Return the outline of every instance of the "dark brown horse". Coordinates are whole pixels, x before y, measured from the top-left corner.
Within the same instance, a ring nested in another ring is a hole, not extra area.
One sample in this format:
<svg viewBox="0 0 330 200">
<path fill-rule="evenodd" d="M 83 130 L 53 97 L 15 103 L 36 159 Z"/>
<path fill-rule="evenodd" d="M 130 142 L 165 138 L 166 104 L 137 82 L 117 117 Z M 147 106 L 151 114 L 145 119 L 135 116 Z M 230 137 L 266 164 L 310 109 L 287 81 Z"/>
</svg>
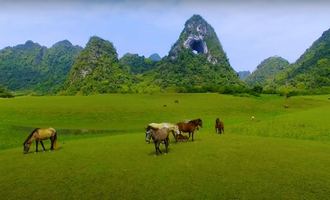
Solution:
<svg viewBox="0 0 330 200">
<path fill-rule="evenodd" d="M 40 142 L 44 151 L 46 150 L 42 141 L 48 139 L 52 140 L 51 141 L 51 146 L 50 150 L 54 150 L 55 146 L 56 148 L 57 137 L 57 133 L 55 129 L 51 128 L 47 128 L 43 129 L 41 128 L 37 128 L 32 131 L 24 142 L 23 145 L 24 149 L 24 153 L 28 153 L 29 150 L 31 145 L 35 140 L 36 144 L 36 152 L 38 152 L 38 143 Z"/>
<path fill-rule="evenodd" d="M 215 127 L 216 133 L 220 133 L 218 134 L 224 133 L 224 123 L 218 118 L 217 118 L 215 123 Z"/>
<path fill-rule="evenodd" d="M 196 120 L 191 120 L 187 122 L 181 122 L 177 123 L 177 125 L 179 128 L 180 134 L 181 132 L 188 133 L 189 133 L 189 139 L 191 135 L 192 137 L 192 141 L 194 141 L 194 133 L 196 129 L 199 130 L 199 127 L 202 127 L 202 120 L 200 119 L 194 119 Z"/>
</svg>

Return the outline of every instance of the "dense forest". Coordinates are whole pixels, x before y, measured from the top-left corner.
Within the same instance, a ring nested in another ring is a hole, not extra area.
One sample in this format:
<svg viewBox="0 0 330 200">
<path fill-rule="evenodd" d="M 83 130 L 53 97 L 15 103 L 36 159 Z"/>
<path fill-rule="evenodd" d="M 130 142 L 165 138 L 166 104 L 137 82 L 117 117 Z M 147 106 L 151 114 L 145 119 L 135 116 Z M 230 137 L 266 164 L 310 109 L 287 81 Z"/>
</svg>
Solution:
<svg viewBox="0 0 330 200">
<path fill-rule="evenodd" d="M 0 51 L 0 84 L 6 86 L 9 90 L 28 91 L 26 90 L 36 91 L 44 93 L 54 93 L 60 90 L 62 84 L 66 78 L 77 55 L 78 55 L 82 48 L 78 46 L 73 46 L 69 41 L 65 40 L 55 44 L 50 48 L 45 47 L 31 41 L 28 41 L 24 44 L 5 48 Z"/>
</svg>

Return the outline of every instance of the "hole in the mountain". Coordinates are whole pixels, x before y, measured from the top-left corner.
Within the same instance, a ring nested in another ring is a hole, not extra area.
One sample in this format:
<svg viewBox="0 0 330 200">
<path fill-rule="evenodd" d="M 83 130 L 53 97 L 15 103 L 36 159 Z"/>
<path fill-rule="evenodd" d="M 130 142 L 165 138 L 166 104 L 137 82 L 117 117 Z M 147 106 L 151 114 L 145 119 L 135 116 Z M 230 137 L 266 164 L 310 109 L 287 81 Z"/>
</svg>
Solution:
<svg viewBox="0 0 330 200">
<path fill-rule="evenodd" d="M 203 41 L 201 40 L 195 40 L 191 43 L 190 47 L 191 45 L 191 48 L 195 54 L 203 54 L 204 52 L 204 48 Z"/>
</svg>

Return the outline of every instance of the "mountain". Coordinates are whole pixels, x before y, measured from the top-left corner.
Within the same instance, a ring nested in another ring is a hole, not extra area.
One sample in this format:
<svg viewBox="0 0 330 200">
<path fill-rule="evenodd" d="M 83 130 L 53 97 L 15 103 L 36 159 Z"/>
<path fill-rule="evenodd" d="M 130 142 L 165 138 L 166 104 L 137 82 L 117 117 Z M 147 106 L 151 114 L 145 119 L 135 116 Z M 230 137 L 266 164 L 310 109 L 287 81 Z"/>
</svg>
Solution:
<svg viewBox="0 0 330 200">
<path fill-rule="evenodd" d="M 57 43 L 50 48 L 45 47 L 31 41 L 28 41 L 24 44 L 5 48 L 0 51 L 0 84 L 1 84 L 7 87 L 11 90 L 34 90 L 48 93 L 58 89 L 63 83 L 71 67 L 76 55 L 81 51 L 81 47 L 72 45 L 68 40 Z"/>
<path fill-rule="evenodd" d="M 37 89 L 44 92 L 48 91 L 52 93 L 59 91 L 66 79 L 73 64 L 75 59 L 82 49 L 82 47 L 78 46 L 73 46 L 68 40 L 64 40 L 57 43 L 47 50 L 43 60 L 43 65 L 48 66 L 47 71 L 43 74 L 41 83 L 38 85 Z"/>
<path fill-rule="evenodd" d="M 148 58 L 143 57 L 145 56 L 139 56 L 138 54 L 134 54 L 126 53 L 119 61 L 120 65 L 124 68 L 127 68 L 131 73 L 136 74 L 140 74 L 145 72 L 151 69 L 155 66 L 155 62 Z"/>
<path fill-rule="evenodd" d="M 95 93 L 106 93 L 127 92 L 129 88 L 131 81 L 131 77 L 128 71 L 120 67 L 116 50 L 112 43 L 101 38 L 95 36 L 91 37 L 86 46 L 80 53 L 77 57 L 66 81 L 64 88 L 64 93 L 71 94 L 75 94 L 79 93 L 85 95 Z"/>
<path fill-rule="evenodd" d="M 150 54 L 149 59 L 155 62 L 157 62 L 161 60 L 162 59 L 159 54 L 155 53 L 151 55 Z"/>
<path fill-rule="evenodd" d="M 276 78 L 275 83 L 278 85 L 288 85 L 299 90 L 306 90 L 312 92 L 324 88 L 325 92 L 330 92 L 330 29 L 323 33 L 321 37 L 314 42 L 294 64 L 290 66 L 290 68 L 283 73 L 279 74 Z"/>
<path fill-rule="evenodd" d="M 174 59 L 178 57 L 181 51 L 185 49 L 189 49 L 196 54 L 200 54 L 204 55 L 210 63 L 215 64 L 219 64 L 228 67 L 230 67 L 229 61 L 215 32 L 212 26 L 205 21 L 200 15 L 193 15 L 190 19 L 186 21 L 185 26 L 179 37 L 179 38 L 173 46 L 169 53 L 170 58 Z"/>
<path fill-rule="evenodd" d="M 42 66 L 42 61 L 45 54 L 47 50 L 47 48 L 31 41 L 28 41 L 24 44 L 19 45 L 12 47 L 6 47 L 0 51 L 0 84 L 3 85 L 12 90 L 30 89 L 37 85 L 39 81 L 39 78 L 44 70 L 45 72 L 44 66 Z"/>
<path fill-rule="evenodd" d="M 285 59 L 281 57 L 275 56 L 274 57 L 270 57 L 264 60 L 259 64 L 254 72 L 245 79 L 245 81 L 248 85 L 252 86 L 257 85 L 263 86 L 268 81 L 272 81 L 278 73 L 285 69 L 289 66 L 289 62 Z"/>
<path fill-rule="evenodd" d="M 245 80 L 251 73 L 250 71 L 240 71 L 236 73 L 238 74 L 238 75 L 241 80 Z"/>
<path fill-rule="evenodd" d="M 179 37 L 169 52 L 169 55 L 158 62 L 155 70 L 153 70 L 153 82 L 160 86 L 162 88 L 174 89 L 175 91 L 190 92 L 217 91 L 224 87 L 238 85 L 240 86 L 244 84 L 238 79 L 235 71 L 230 66 L 228 59 L 214 30 L 200 15 L 193 15 L 185 24 L 184 28 Z"/>
</svg>

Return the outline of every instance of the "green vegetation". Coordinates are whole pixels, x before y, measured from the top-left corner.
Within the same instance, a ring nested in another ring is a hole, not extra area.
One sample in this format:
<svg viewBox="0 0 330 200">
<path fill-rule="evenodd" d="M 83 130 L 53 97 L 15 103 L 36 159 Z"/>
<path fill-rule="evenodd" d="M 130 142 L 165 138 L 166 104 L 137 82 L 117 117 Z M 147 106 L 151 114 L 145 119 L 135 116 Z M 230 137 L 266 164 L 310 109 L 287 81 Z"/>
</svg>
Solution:
<svg viewBox="0 0 330 200">
<path fill-rule="evenodd" d="M 126 54 L 119 60 L 114 44 L 95 36 L 91 38 L 84 49 L 78 46 L 73 46 L 69 41 L 65 40 L 57 43 L 50 48 L 45 47 L 28 40 L 25 44 L 5 48 L 0 51 L 0 84 L 12 91 L 25 94 L 41 95 L 48 94 L 74 95 L 78 94 L 85 95 L 111 93 L 142 93 L 171 92 L 190 93 L 215 92 L 229 94 L 237 94 L 243 96 L 247 93 L 257 96 L 261 93 L 276 93 L 287 96 L 310 94 L 321 94 L 330 93 L 330 30 L 324 32 L 322 36 L 293 64 L 289 65 L 288 61 L 280 57 L 271 57 L 263 61 L 252 74 L 245 79 L 247 72 L 237 73 L 231 67 L 225 52 L 213 28 L 199 15 L 194 15 L 186 21 L 185 26 L 178 39 L 169 51 L 169 55 L 162 58 L 157 54 L 153 54 L 148 58 L 134 54 Z"/>
<path fill-rule="evenodd" d="M 244 84 L 240 82 L 236 75 L 231 68 L 223 67 L 217 64 L 213 64 L 209 63 L 204 55 L 198 54 L 194 54 L 191 50 L 187 49 L 183 49 L 180 53 L 176 59 L 166 58 L 159 62 L 153 74 L 154 82 L 159 85 L 163 88 L 171 89 L 177 92 L 223 92 L 227 88 L 232 88 L 234 91 L 236 87 L 244 88 Z"/>
<path fill-rule="evenodd" d="M 303 96 L 287 98 L 267 94 L 260 97 L 239 97 L 215 94 L 113 94 L 93 96 L 18 97 L 13 99 L 0 99 L 0 175 L 1 199 L 26 199 L 27 193 L 32 198 L 39 196 L 47 196 L 53 199 L 88 199 L 92 198 L 131 199 L 154 199 L 160 197 L 170 199 L 328 199 L 330 189 L 329 152 L 330 131 L 329 116 L 330 110 L 328 96 Z M 168 155 L 154 156 L 154 146 L 144 142 L 144 128 L 148 122 L 175 122 L 198 117 L 203 119 L 203 127 L 196 135 L 196 141 L 175 144 L 172 138 Z M 59 149 L 53 152 L 22 154 L 22 142 L 34 127 L 55 127 L 59 134 Z M 214 129 L 214 119 L 219 116 L 225 123 L 225 135 L 216 135 Z M 251 115 L 255 116 L 255 120 L 251 120 Z"/>
<path fill-rule="evenodd" d="M 193 15 L 185 24 L 185 26 L 178 39 L 171 49 L 168 57 L 166 57 L 159 63 L 154 75 L 156 84 L 159 84 L 162 88 L 166 88 L 171 91 L 186 92 L 223 92 L 229 87 L 238 92 L 237 87 L 241 89 L 245 87 L 244 83 L 239 80 L 236 73 L 230 66 L 228 59 L 214 30 L 200 15 Z"/>
<path fill-rule="evenodd" d="M 254 72 L 245 79 L 245 81 L 248 85 L 252 86 L 256 86 L 257 85 L 262 86 L 269 82 L 272 82 L 278 73 L 284 70 L 289 66 L 289 62 L 283 58 L 275 56 L 276 57 L 271 57 L 266 59 L 259 64 Z"/>
<path fill-rule="evenodd" d="M 143 57 L 145 56 L 139 56 L 138 54 L 134 54 L 126 53 L 119 61 L 120 65 L 124 68 L 127 68 L 131 73 L 136 74 L 140 74 L 150 70 L 151 69 L 155 66 L 156 62 L 148 58 Z"/>
<path fill-rule="evenodd" d="M 67 75 L 76 56 L 82 48 L 78 46 L 73 46 L 70 42 L 65 40 L 66 41 L 59 42 L 50 48 L 47 48 L 31 41 L 27 41 L 25 44 L 12 47 L 8 47 L 0 51 L 0 84 L 1 84 L 12 90 L 18 90 L 22 91 L 33 90 L 40 93 L 53 93 L 59 90 L 63 83 Z"/>
<path fill-rule="evenodd" d="M 0 98 L 10 98 L 14 97 L 12 93 L 2 86 L 0 84 Z"/>
<path fill-rule="evenodd" d="M 65 84 L 65 89 L 64 94 L 69 94 L 73 95 L 78 93 L 86 95 L 96 93 L 106 93 L 129 92 L 129 85 L 131 82 L 131 77 L 128 71 L 120 67 L 118 60 L 118 56 L 116 50 L 111 42 L 102 39 L 95 36 L 91 37 L 85 48 L 78 56 L 71 70 L 68 78 Z"/>
<path fill-rule="evenodd" d="M 292 93 L 297 94 L 307 94 L 330 93 L 330 33 L 330 29 L 323 33 L 321 37 L 313 43 L 311 47 L 293 64 L 285 70 L 277 75 L 274 81 L 269 85 L 275 85 L 279 91 L 288 90 Z"/>
</svg>

